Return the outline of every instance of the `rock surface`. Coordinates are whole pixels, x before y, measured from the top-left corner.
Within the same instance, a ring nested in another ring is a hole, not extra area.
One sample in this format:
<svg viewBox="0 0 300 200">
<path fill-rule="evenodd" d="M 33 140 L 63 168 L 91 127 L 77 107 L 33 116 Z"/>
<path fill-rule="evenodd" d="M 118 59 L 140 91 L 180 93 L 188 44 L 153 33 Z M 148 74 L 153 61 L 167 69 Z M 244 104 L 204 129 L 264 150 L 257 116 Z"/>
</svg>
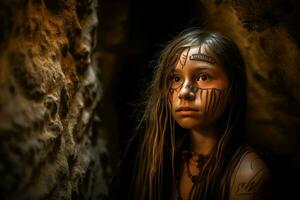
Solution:
<svg viewBox="0 0 300 200">
<path fill-rule="evenodd" d="M 0 50 L 0 153 L 1 199 L 102 199 L 108 192 L 102 176 L 100 155 L 105 151 L 101 137 L 100 120 L 96 113 L 101 96 L 101 86 L 98 75 L 96 56 L 93 52 L 96 45 L 96 37 L 98 21 L 97 12 L 97 1 L 93 0 L 27 0 L 21 1 L 1 1 L 1 8 L 0 15 L 2 19 L 7 18 L 8 20 L 1 22 Z"/>
</svg>

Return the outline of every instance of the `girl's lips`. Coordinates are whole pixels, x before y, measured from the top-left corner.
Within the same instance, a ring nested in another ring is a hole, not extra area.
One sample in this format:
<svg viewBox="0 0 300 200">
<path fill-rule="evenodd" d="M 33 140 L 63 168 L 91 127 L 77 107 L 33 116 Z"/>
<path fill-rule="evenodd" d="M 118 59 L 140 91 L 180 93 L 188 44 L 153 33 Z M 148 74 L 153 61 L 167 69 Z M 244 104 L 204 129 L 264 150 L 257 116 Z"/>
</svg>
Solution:
<svg viewBox="0 0 300 200">
<path fill-rule="evenodd" d="M 180 106 L 181 107 L 177 107 L 175 110 L 175 112 L 181 112 L 184 113 L 182 112 L 186 113 L 193 112 L 197 112 L 200 110 L 192 107 Z"/>
</svg>

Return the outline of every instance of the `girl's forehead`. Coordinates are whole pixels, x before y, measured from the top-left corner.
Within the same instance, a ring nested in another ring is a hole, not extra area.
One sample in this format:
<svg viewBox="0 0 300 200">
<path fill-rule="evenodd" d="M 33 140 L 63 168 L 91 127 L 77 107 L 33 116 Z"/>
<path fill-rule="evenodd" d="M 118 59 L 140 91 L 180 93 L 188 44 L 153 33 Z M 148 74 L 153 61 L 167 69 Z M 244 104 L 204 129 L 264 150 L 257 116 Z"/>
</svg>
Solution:
<svg viewBox="0 0 300 200">
<path fill-rule="evenodd" d="M 218 59 L 206 45 L 203 45 L 199 46 L 193 46 L 185 48 L 180 54 L 177 63 L 177 68 L 179 64 L 183 69 L 183 66 L 185 66 L 187 62 L 191 61 L 195 61 L 204 62 L 210 65 L 215 65 L 220 63 L 218 60 Z"/>
<path fill-rule="evenodd" d="M 211 50 L 207 45 L 203 45 L 199 46 L 194 46 L 188 47 L 183 50 L 180 55 L 180 59 L 182 57 L 189 56 L 189 60 L 191 56 L 192 58 L 193 60 L 193 57 L 197 57 L 191 55 L 195 55 L 200 54 L 205 55 L 214 59 L 215 60 L 217 59 L 213 52 Z"/>
<path fill-rule="evenodd" d="M 192 53 L 198 52 L 199 53 L 206 53 L 206 51 L 210 49 L 209 48 L 207 45 L 204 44 L 202 45 L 191 46 L 184 48 L 183 53 L 188 51 Z"/>
</svg>

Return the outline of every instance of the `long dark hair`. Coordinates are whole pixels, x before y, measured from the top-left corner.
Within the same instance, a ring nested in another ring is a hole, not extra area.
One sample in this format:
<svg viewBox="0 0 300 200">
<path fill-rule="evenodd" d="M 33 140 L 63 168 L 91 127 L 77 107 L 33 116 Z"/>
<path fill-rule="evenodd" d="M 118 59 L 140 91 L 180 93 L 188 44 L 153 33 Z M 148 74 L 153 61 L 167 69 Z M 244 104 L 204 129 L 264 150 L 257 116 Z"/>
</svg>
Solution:
<svg viewBox="0 0 300 200">
<path fill-rule="evenodd" d="M 228 175 L 230 170 L 229 166 L 230 160 L 234 153 L 239 143 L 239 135 L 243 132 L 246 107 L 246 85 L 245 64 L 240 51 L 236 44 L 229 38 L 218 33 L 205 31 L 196 28 L 192 28 L 182 32 L 165 46 L 161 53 L 156 66 L 153 80 L 149 88 L 147 98 L 146 107 L 138 127 L 139 131 L 143 136 L 138 156 L 136 172 L 134 182 L 135 194 L 135 198 L 139 200 L 144 200 L 173 199 L 176 188 L 176 169 L 179 164 L 179 150 L 182 146 L 178 136 L 180 130 L 176 124 L 169 109 L 169 83 L 168 78 L 171 74 L 181 53 L 188 47 L 205 45 L 205 48 L 211 50 L 214 54 L 222 63 L 228 76 L 230 83 L 230 93 L 231 99 L 225 110 L 222 120 L 222 134 L 218 141 L 216 146 L 202 170 L 200 183 L 195 183 L 189 199 L 226 199 L 229 183 Z"/>
</svg>

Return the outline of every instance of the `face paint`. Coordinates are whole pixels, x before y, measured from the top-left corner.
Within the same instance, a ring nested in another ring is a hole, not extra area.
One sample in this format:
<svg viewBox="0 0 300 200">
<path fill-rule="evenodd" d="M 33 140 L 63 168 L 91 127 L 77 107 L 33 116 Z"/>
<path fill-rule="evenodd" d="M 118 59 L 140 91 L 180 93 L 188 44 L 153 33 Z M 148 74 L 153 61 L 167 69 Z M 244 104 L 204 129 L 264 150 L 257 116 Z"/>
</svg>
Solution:
<svg viewBox="0 0 300 200">
<path fill-rule="evenodd" d="M 209 50 L 202 47 L 195 46 L 193 47 L 187 48 L 182 52 L 176 65 L 169 79 L 169 96 L 172 114 L 177 123 L 184 128 L 190 129 L 205 125 L 211 124 L 219 119 L 223 113 L 227 104 L 229 81 L 226 73 L 223 67 L 218 60 Z"/>
<path fill-rule="evenodd" d="M 213 64 L 217 63 L 216 62 L 213 58 L 204 54 L 198 53 L 200 54 L 193 54 L 190 56 L 190 60 L 203 61 Z"/>
<path fill-rule="evenodd" d="M 179 63 L 181 66 L 182 69 L 185 65 L 187 61 L 189 52 L 190 51 L 190 47 L 188 48 L 186 53 L 182 53 L 181 57 L 180 55 Z"/>
<path fill-rule="evenodd" d="M 191 84 L 186 84 L 184 89 L 188 89 L 190 90 L 187 95 L 183 98 L 190 100 L 195 98 L 199 98 L 201 103 L 200 108 L 201 106 L 203 114 L 201 119 L 205 119 L 213 116 L 217 112 L 223 112 L 225 108 L 226 98 L 226 89 L 206 88 L 202 88 L 196 87 Z M 170 90 L 170 94 L 175 94 L 173 93 L 179 94 L 181 89 L 183 89 L 183 83 L 182 85 L 176 88 L 171 88 Z"/>
</svg>

